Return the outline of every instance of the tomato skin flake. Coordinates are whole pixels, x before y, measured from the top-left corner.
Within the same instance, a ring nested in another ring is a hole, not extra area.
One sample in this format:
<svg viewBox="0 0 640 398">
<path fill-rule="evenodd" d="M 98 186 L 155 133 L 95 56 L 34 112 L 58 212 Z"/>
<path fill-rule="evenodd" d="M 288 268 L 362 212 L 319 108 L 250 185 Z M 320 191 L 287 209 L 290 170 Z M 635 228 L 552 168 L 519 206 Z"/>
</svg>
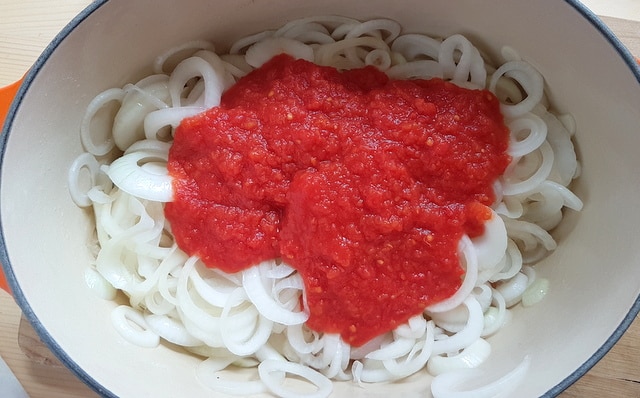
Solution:
<svg viewBox="0 0 640 398">
<path fill-rule="evenodd" d="M 174 201 L 166 205 L 165 212 L 179 246 L 189 254 L 200 256 L 207 266 L 235 273 L 265 260 L 281 257 L 303 276 L 310 318 L 307 325 L 316 331 L 339 333 L 346 342 L 357 346 L 400 325 L 429 305 L 451 296 L 460 285 L 463 274 L 456 249 L 462 235 L 479 236 L 491 214 L 488 208 L 496 198 L 492 186 L 511 160 L 506 153 L 509 137 L 496 97 L 484 90 L 467 90 L 440 79 L 395 81 L 372 67 L 341 72 L 281 54 L 240 80 L 224 94 L 220 106 L 183 121 L 176 131 L 167 166 L 174 181 Z"/>
</svg>

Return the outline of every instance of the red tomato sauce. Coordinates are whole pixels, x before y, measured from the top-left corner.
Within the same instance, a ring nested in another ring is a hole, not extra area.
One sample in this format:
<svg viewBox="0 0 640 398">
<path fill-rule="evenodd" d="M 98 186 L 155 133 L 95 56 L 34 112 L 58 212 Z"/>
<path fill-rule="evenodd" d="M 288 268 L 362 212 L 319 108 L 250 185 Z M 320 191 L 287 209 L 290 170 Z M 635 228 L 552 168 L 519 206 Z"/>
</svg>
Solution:
<svg viewBox="0 0 640 398">
<path fill-rule="evenodd" d="M 486 207 L 495 201 L 493 185 L 511 160 L 506 153 L 509 134 L 499 110 L 499 102 L 489 91 L 464 89 L 440 79 L 395 81 L 373 67 L 341 72 L 281 54 L 240 80 L 223 95 L 221 105 L 182 122 L 176 131 L 167 166 L 174 179 L 174 201 L 166 205 L 165 212 L 179 246 L 189 254 L 200 256 L 206 265 L 235 273 L 267 259 L 282 258 L 302 275 L 307 296 L 308 326 L 314 330 L 338 334 L 355 347 L 406 322 L 429 305 L 451 296 L 460 286 L 463 273 L 456 249 L 463 234 L 474 236 L 483 233 L 483 223 L 492 215 Z"/>
</svg>

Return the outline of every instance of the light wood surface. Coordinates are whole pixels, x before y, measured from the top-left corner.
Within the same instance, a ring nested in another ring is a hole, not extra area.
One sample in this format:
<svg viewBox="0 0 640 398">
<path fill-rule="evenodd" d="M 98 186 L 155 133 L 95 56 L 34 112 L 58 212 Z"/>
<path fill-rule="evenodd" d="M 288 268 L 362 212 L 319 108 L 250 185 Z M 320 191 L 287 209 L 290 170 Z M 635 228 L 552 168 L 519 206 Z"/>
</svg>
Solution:
<svg viewBox="0 0 640 398">
<path fill-rule="evenodd" d="M 55 35 L 79 12 L 92 1 L 86 0 L 0 0 L 0 87 L 17 80 L 21 77 Z M 20 309 L 6 292 L 0 290 L 0 355 L 7 363 L 32 398 L 83 397 L 96 397 L 94 393 L 56 360 L 21 317 Z M 640 397 L 640 320 L 636 320 L 622 338 L 602 360 L 587 374 L 562 394 L 560 398 L 607 397 Z M 630 49 L 635 54 L 640 56 L 640 0 L 584 0 L 585 4 L 593 9 Z"/>
</svg>

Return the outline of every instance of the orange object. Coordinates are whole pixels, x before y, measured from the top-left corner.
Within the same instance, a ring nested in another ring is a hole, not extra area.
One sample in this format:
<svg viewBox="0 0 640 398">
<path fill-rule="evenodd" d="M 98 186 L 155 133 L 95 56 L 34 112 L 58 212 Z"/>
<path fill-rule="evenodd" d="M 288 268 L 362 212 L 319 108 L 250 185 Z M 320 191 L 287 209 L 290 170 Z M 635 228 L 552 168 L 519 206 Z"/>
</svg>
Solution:
<svg viewBox="0 0 640 398">
<path fill-rule="evenodd" d="M 11 293 L 8 283 L 1 268 L 0 269 L 0 289 L 2 289 L 10 293 Z"/>
<path fill-rule="evenodd" d="M 23 79 L 20 80 L 6 87 L 0 88 L 0 126 L 2 126 L 7 115 L 11 104 L 21 84 Z M 0 268 L 0 288 L 10 293 L 10 289 L 1 267 Z"/>
<path fill-rule="evenodd" d="M 6 117 L 13 99 L 15 96 L 21 84 L 23 79 L 21 79 L 16 82 L 0 89 L 0 126 L 3 124 Z"/>
</svg>

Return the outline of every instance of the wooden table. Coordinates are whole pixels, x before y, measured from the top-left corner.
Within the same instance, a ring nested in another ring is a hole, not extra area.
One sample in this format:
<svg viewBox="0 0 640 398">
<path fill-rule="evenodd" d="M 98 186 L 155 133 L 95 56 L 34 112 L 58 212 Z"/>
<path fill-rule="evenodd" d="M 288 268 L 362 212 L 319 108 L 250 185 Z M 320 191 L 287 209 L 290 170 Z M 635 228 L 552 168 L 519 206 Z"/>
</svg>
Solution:
<svg viewBox="0 0 640 398">
<path fill-rule="evenodd" d="M 59 30 L 92 1 L 86 0 L 0 0 L 0 87 L 19 79 Z M 29 327 L 21 323 L 21 311 L 7 293 L 0 291 L 0 355 L 7 363 L 32 398 L 81 397 L 92 397 L 97 396 L 68 370 L 53 359 L 51 353 L 36 340 L 24 341 L 31 338 L 38 339 L 35 335 L 29 336 Z M 605 397 L 640 397 L 640 320 L 636 320 L 618 343 L 591 371 L 561 395 L 562 398 Z M 598 13 L 635 55 L 640 55 L 640 0 L 584 0 L 586 4 Z M 29 351 L 20 348 L 26 346 L 36 348 Z M 22 339 L 19 345 L 19 334 Z"/>
</svg>

